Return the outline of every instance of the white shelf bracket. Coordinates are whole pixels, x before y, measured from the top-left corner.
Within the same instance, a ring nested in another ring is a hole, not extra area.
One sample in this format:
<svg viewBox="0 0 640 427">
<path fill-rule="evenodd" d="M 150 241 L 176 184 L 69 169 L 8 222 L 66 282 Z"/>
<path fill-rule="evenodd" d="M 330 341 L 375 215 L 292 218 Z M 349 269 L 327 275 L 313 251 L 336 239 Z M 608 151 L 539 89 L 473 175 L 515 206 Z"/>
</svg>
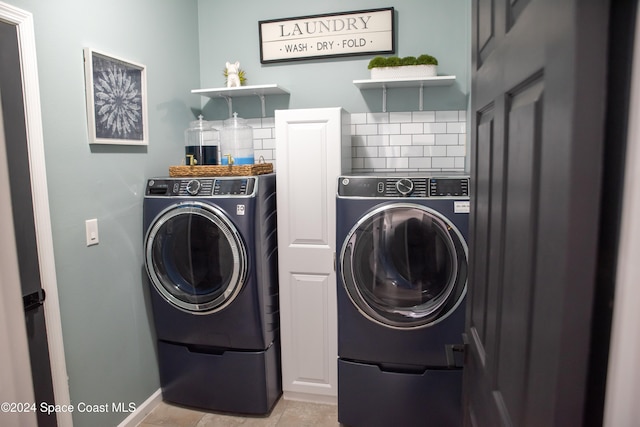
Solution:
<svg viewBox="0 0 640 427">
<path fill-rule="evenodd" d="M 384 85 L 382 87 L 382 108 L 383 112 L 387 112 L 387 87 L 388 86 Z"/>
<path fill-rule="evenodd" d="M 423 97 L 424 89 L 424 85 L 422 84 L 420 84 L 419 91 L 419 111 L 423 111 L 424 107 Z"/>
<path fill-rule="evenodd" d="M 256 95 L 260 98 L 261 104 L 262 116 L 263 118 L 266 117 L 265 100 L 265 95 L 263 94 L 258 94 Z"/>
<path fill-rule="evenodd" d="M 229 116 L 230 119 L 233 115 L 233 112 L 232 97 L 224 95 L 220 95 L 227 101 L 228 106 Z"/>
</svg>

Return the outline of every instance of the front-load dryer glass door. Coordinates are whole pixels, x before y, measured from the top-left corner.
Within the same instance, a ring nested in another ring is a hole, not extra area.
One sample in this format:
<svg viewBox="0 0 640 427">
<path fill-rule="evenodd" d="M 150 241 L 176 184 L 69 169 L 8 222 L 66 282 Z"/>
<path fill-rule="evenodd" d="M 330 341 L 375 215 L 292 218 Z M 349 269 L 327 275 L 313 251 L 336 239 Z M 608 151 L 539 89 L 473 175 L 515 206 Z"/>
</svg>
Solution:
<svg viewBox="0 0 640 427">
<path fill-rule="evenodd" d="M 225 307 L 237 296 L 244 282 L 247 269 L 246 249 L 237 230 L 222 211 L 213 206 L 198 202 L 187 202 L 171 206 L 158 215 L 150 227 L 145 240 L 145 265 L 150 278 L 156 290 L 170 303 L 180 309 L 196 313 L 208 313 L 220 310 Z"/>
<path fill-rule="evenodd" d="M 446 317 L 460 304 L 466 290 L 467 272 L 467 246 L 461 234 L 453 224 L 438 212 L 420 205 L 396 203 L 382 206 L 366 214 L 349 233 L 344 243 L 340 259 L 344 286 L 350 299 L 367 318 L 382 325 L 397 328 L 416 328 L 434 324 Z"/>
</svg>

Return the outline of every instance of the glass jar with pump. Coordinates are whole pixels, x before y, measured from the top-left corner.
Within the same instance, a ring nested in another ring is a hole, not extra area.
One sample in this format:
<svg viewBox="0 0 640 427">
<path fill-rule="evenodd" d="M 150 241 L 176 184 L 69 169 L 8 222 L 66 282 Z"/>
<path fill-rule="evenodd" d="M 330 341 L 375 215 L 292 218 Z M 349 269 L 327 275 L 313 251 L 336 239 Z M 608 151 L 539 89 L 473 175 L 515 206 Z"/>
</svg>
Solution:
<svg viewBox="0 0 640 427">
<path fill-rule="evenodd" d="M 221 149 L 220 156 L 222 165 L 234 164 L 239 165 L 254 164 L 253 128 L 248 125 L 246 120 L 237 116 L 237 113 L 233 113 L 233 117 L 224 121 L 221 133 Z"/>
<path fill-rule="evenodd" d="M 199 120 L 190 122 L 190 126 L 185 132 L 185 165 L 218 165 L 218 147 L 220 144 L 220 138 L 219 133 L 208 121 L 204 121 L 201 114 Z"/>
</svg>

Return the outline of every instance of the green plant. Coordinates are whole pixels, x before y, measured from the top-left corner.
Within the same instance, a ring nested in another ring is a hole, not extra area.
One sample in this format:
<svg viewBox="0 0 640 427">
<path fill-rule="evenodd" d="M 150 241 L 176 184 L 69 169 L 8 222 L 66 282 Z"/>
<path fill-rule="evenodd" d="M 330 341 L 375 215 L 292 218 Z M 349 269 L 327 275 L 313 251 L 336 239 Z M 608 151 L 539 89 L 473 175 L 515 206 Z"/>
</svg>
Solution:
<svg viewBox="0 0 640 427">
<path fill-rule="evenodd" d="M 418 65 L 417 58 L 413 56 L 409 56 L 401 58 L 401 65 L 403 66 L 414 65 Z"/>
<path fill-rule="evenodd" d="M 417 59 L 417 64 L 420 65 L 438 65 L 438 60 L 434 57 L 430 55 L 426 54 L 422 54 L 424 55 L 420 55 Z"/>
<path fill-rule="evenodd" d="M 386 58 L 381 56 L 377 56 L 370 60 L 369 64 L 368 65 L 368 69 L 370 69 L 380 67 L 385 67 L 386 65 Z"/>
<path fill-rule="evenodd" d="M 394 67 L 410 65 L 438 65 L 437 59 L 431 55 L 423 54 L 418 57 L 410 56 L 400 58 L 395 56 L 387 57 L 378 56 L 371 59 L 368 65 L 368 69 L 384 67 Z"/>
<path fill-rule="evenodd" d="M 393 56 L 392 57 L 388 57 L 386 60 L 386 66 L 389 67 L 394 67 L 401 66 L 401 60 L 399 57 Z"/>
</svg>

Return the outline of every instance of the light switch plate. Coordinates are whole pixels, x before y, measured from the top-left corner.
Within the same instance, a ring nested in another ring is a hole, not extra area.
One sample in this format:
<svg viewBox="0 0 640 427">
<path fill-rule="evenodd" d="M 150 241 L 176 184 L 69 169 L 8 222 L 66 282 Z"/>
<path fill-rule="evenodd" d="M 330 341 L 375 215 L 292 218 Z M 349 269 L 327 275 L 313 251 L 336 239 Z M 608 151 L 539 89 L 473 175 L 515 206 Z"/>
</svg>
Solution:
<svg viewBox="0 0 640 427">
<path fill-rule="evenodd" d="M 98 224 L 97 219 L 91 219 L 85 221 L 86 229 L 86 242 L 87 246 L 97 245 L 99 243 Z"/>
</svg>

